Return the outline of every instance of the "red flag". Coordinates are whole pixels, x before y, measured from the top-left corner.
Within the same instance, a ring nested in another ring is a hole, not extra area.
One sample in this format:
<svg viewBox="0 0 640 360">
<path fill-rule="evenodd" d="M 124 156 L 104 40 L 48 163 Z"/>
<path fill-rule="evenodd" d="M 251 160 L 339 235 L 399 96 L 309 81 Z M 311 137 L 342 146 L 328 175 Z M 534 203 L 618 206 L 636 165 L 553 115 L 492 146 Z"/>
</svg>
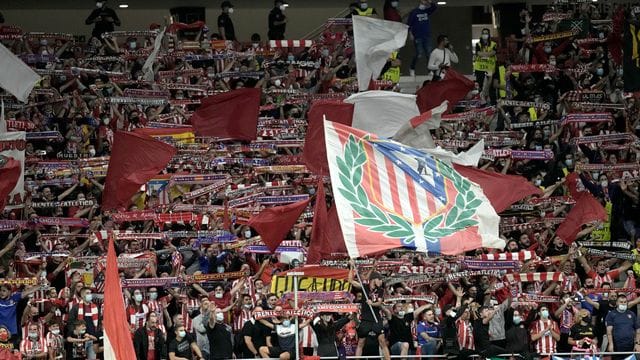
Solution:
<svg viewBox="0 0 640 360">
<path fill-rule="evenodd" d="M 555 235 L 559 237 L 567 244 L 572 244 L 581 229 L 582 225 L 597 221 L 607 221 L 607 215 L 606 211 L 599 201 L 595 199 L 591 193 L 583 187 L 577 173 L 570 173 L 566 178 L 566 183 L 573 198 L 576 202 L 568 214 L 564 221 L 558 228 Z"/>
<path fill-rule="evenodd" d="M 500 173 L 492 172 L 470 167 L 454 164 L 455 170 L 465 177 L 479 185 L 482 189 L 485 195 L 489 200 L 497 213 L 504 211 L 512 204 L 530 195 L 542 195 L 542 191 L 527 181 L 524 177 L 513 175 L 505 175 Z"/>
<path fill-rule="evenodd" d="M 135 133 L 116 131 L 114 138 L 113 149 L 110 160 L 102 200 L 103 209 L 108 210 L 128 207 L 131 201 L 131 197 L 137 192 L 140 187 L 166 167 L 168 163 L 176 153 L 176 149 L 170 145 L 145 135 Z"/>
<path fill-rule="evenodd" d="M 8 196 L 15 187 L 19 180 L 21 175 L 21 166 L 20 161 L 14 159 L 10 157 L 4 157 L 0 156 L 0 164 L 6 159 L 5 165 L 0 165 L 0 212 L 4 209 Z"/>
<path fill-rule="evenodd" d="M 314 209 L 314 214 L 313 225 L 307 260 L 307 264 L 318 264 L 320 260 L 328 258 L 335 253 L 347 253 L 338 218 L 335 203 L 327 214 L 327 210 L 324 187 L 322 180 L 319 180 L 317 188 L 317 192 L 316 203 Z"/>
<path fill-rule="evenodd" d="M 104 293 L 108 295 L 104 299 L 103 328 L 104 326 L 104 356 L 105 360 L 110 360 L 135 359 L 136 357 L 128 324 L 126 320 L 127 316 L 125 310 L 124 301 L 122 295 L 122 290 L 119 276 L 113 237 L 109 235 L 109 242 L 107 256 Z"/>
<path fill-rule="evenodd" d="M 278 206 L 265 209 L 257 215 L 251 217 L 247 224 L 258 232 L 261 236 L 262 240 L 273 254 L 286 235 L 295 224 L 298 219 L 309 203 L 310 199 L 301 201 L 283 206 Z"/>
<path fill-rule="evenodd" d="M 261 89 L 251 88 L 243 88 L 204 98 L 200 107 L 191 117 L 191 122 L 198 136 L 206 136 L 235 139 L 248 141 L 256 139 L 257 131 L 257 124 L 261 95 Z"/>
<path fill-rule="evenodd" d="M 430 82 L 417 91 L 417 102 L 420 112 L 423 113 L 438 106 L 445 100 L 449 100 L 448 111 L 452 109 L 458 101 L 462 100 L 474 87 L 474 82 L 452 69 L 448 69 L 443 80 Z"/>
<path fill-rule="evenodd" d="M 308 127 L 302 156 L 306 166 L 312 172 L 321 175 L 329 176 L 329 170 L 326 155 L 326 149 L 323 124 L 324 117 L 330 121 L 348 125 L 352 124 L 354 105 L 340 101 L 330 100 L 321 100 L 313 102 L 308 113 Z"/>
</svg>

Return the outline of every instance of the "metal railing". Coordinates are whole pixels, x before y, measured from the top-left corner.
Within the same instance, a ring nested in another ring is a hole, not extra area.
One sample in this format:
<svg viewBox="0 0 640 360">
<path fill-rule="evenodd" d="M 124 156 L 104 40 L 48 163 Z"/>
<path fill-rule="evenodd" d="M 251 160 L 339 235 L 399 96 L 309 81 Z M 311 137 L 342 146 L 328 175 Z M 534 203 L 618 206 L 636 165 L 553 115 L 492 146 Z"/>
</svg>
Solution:
<svg viewBox="0 0 640 360">
<path fill-rule="evenodd" d="M 302 39 L 305 39 L 310 40 L 315 39 L 324 31 L 326 24 L 327 23 L 322 23 L 322 24 L 303 36 Z M 344 17 L 350 13 L 350 9 L 347 7 L 335 15 L 330 18 L 339 18 Z"/>
<path fill-rule="evenodd" d="M 591 354 L 589 353 L 584 353 L 574 352 L 572 353 L 561 353 L 539 354 L 532 354 L 532 358 L 538 358 L 552 356 L 564 357 L 569 358 L 578 357 L 582 358 L 586 356 L 592 356 L 597 357 L 614 355 L 625 356 L 629 356 L 639 354 L 635 352 L 600 352 Z M 448 355 L 391 355 L 389 359 L 439 359 L 448 358 Z M 369 359 L 381 359 L 384 357 L 380 356 L 347 356 L 346 360 Z M 518 353 L 513 353 L 511 354 L 501 354 L 490 357 L 492 358 L 522 358 L 522 355 Z M 331 360 L 342 359 L 337 357 L 320 357 L 321 360 Z M 469 355 L 469 358 L 486 359 L 480 355 L 474 354 L 476 355 Z M 268 360 L 278 360 L 278 358 L 271 358 Z M 250 359 L 235 359 L 238 360 L 252 360 Z"/>
</svg>

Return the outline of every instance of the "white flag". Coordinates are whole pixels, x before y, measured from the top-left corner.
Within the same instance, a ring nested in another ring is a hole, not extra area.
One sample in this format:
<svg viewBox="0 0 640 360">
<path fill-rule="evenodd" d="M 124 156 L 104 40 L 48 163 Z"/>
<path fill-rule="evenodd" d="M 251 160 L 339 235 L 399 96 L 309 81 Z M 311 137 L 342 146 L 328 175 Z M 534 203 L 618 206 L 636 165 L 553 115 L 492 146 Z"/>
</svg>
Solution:
<svg viewBox="0 0 640 360">
<path fill-rule="evenodd" d="M 352 127 L 368 132 L 373 133 L 381 137 L 391 137 L 395 135 L 397 131 L 411 119 L 420 114 L 416 101 L 416 95 L 408 94 L 404 94 L 388 91 L 368 91 L 354 94 L 343 101 L 354 104 L 354 110 Z"/>
<path fill-rule="evenodd" d="M 26 103 L 29 95 L 37 82 L 42 78 L 36 73 L 20 59 L 16 56 L 8 49 L 0 43 L 0 87 L 12 94 L 19 100 Z"/>
<path fill-rule="evenodd" d="M 153 65 L 157 57 L 159 51 L 161 47 L 163 38 L 166 30 L 166 26 L 157 36 L 154 43 L 154 49 L 143 65 L 143 74 L 145 80 L 150 81 L 154 81 Z"/>
<path fill-rule="evenodd" d="M 447 110 L 448 102 L 445 100 L 437 107 L 417 116 L 413 117 L 408 121 L 406 121 L 393 137 L 394 140 L 409 146 L 424 149 L 430 149 L 436 147 L 430 132 L 429 131 L 440 127 L 441 115 Z"/>
<path fill-rule="evenodd" d="M 449 163 L 453 163 L 465 166 L 470 166 L 477 167 L 479 161 L 481 157 L 484 152 L 484 139 L 482 139 L 477 143 L 473 147 L 466 151 L 456 154 L 440 147 L 433 148 L 427 149 L 421 149 L 426 153 L 430 154 L 438 159 Z"/>
<path fill-rule="evenodd" d="M 378 78 L 385 64 L 393 52 L 404 46 L 408 35 L 408 25 L 399 22 L 382 20 L 363 16 L 353 16 L 353 25 L 355 56 L 357 71 L 357 77 L 360 91 L 366 91 L 369 86 L 370 80 Z"/>
</svg>

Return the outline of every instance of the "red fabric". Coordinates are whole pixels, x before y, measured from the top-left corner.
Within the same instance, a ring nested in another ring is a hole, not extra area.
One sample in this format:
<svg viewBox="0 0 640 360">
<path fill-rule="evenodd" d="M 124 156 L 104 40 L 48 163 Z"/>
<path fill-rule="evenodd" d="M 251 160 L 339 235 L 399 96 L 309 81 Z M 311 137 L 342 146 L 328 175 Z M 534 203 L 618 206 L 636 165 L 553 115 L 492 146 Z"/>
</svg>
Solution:
<svg viewBox="0 0 640 360">
<path fill-rule="evenodd" d="M 527 181 L 524 177 L 513 175 L 505 175 L 500 173 L 492 172 L 470 167 L 454 164 L 455 170 L 465 177 L 479 185 L 482 189 L 485 195 L 489 200 L 497 213 L 504 211 L 512 204 L 530 195 L 542 195 L 542 191 Z"/>
<path fill-rule="evenodd" d="M 463 99 L 474 87 L 474 82 L 452 69 L 447 69 L 444 80 L 430 82 L 417 91 L 417 104 L 421 113 L 425 112 L 440 105 L 445 100 L 449 101 L 447 112 L 449 112 L 455 105 L 459 101 Z"/>
<path fill-rule="evenodd" d="M 20 178 L 21 172 L 21 165 L 19 161 L 7 156 L 7 161 L 4 166 L 0 168 L 0 212 L 4 209 L 8 197 L 11 191 L 14 189 Z"/>
<path fill-rule="evenodd" d="M 109 296 L 104 299 L 104 305 L 103 323 L 105 339 L 105 358 L 110 358 L 109 355 L 116 359 L 132 359 L 136 357 L 131 336 L 123 336 L 123 334 L 131 334 L 127 322 L 122 320 L 127 318 L 125 310 L 124 301 L 122 296 Z M 113 238 L 110 236 L 109 240 L 107 257 L 104 294 L 121 294 L 122 292 L 115 251 Z"/>
<path fill-rule="evenodd" d="M 200 29 L 207 25 L 202 21 L 196 21 L 196 22 L 188 24 L 182 23 L 174 23 L 170 25 L 168 30 L 170 33 L 174 33 L 179 30 L 191 30 Z"/>
<path fill-rule="evenodd" d="M 268 208 L 262 211 L 258 215 L 252 216 L 249 220 L 248 225 L 256 230 L 260 235 L 262 240 L 273 254 L 286 235 L 295 224 L 298 219 L 309 203 L 311 199 L 296 202 L 296 203 Z"/>
<path fill-rule="evenodd" d="M 307 259 L 307 264 L 319 264 L 322 259 L 328 258 L 334 253 L 347 253 L 346 247 L 340 226 L 335 203 L 327 213 L 324 187 L 321 179 L 318 184 L 317 198 L 314 210 L 313 228 L 309 248 Z"/>
<path fill-rule="evenodd" d="M 166 167 L 168 163 L 176 153 L 176 149 L 170 145 L 145 135 L 135 133 L 118 131 L 115 135 L 113 149 L 110 160 L 102 200 L 103 210 L 110 210 L 128 207 L 131 201 L 131 197 L 137 192 L 140 187 L 155 176 Z"/>
<path fill-rule="evenodd" d="M 261 89 L 249 88 L 240 89 L 208 97 L 203 100 L 200 108 L 194 113 L 190 119 L 197 136 L 207 136 L 225 138 L 229 138 L 248 141 L 255 140 L 257 135 L 257 121 L 259 114 L 259 110 L 261 94 Z"/>
<path fill-rule="evenodd" d="M 329 174 L 324 133 L 323 120 L 325 116 L 330 121 L 346 125 L 351 126 L 354 108 L 354 105 L 334 100 L 322 100 L 313 102 L 308 113 L 308 127 L 302 157 L 305 164 L 310 171 L 317 174 L 328 176 Z"/>
<path fill-rule="evenodd" d="M 290 271 L 295 272 L 303 272 L 305 277 L 318 277 L 323 278 L 344 279 L 348 279 L 349 270 L 330 267 L 326 267 L 314 265 L 307 265 L 302 267 L 296 268 L 283 273 L 286 274 Z"/>
<path fill-rule="evenodd" d="M 579 178 L 576 172 L 569 174 L 566 178 L 566 183 L 569 189 L 571 195 L 576 202 L 566 217 L 564 222 L 561 223 L 556 232 L 556 236 L 560 237 L 568 245 L 572 244 L 581 229 L 582 225 L 597 221 L 606 221 L 607 217 L 606 209 L 597 201 L 589 191 L 583 188 L 578 182 Z"/>
</svg>

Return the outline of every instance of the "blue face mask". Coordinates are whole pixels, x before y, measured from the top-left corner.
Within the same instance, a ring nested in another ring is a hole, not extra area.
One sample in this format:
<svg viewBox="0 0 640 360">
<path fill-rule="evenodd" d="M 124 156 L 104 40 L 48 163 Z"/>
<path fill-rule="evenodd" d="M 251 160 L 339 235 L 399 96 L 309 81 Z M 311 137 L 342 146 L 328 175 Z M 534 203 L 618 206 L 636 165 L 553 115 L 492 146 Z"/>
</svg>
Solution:
<svg viewBox="0 0 640 360">
<path fill-rule="evenodd" d="M 522 319 L 520 316 L 514 316 L 513 318 L 513 322 L 515 325 L 519 325 L 521 323 Z"/>
<path fill-rule="evenodd" d="M 295 56 L 291 55 L 289 56 L 287 57 L 289 58 L 287 58 L 289 62 L 291 62 L 295 61 Z"/>
<path fill-rule="evenodd" d="M 596 73 L 599 76 L 603 76 L 604 72 L 604 69 L 602 68 L 597 68 Z"/>
</svg>

